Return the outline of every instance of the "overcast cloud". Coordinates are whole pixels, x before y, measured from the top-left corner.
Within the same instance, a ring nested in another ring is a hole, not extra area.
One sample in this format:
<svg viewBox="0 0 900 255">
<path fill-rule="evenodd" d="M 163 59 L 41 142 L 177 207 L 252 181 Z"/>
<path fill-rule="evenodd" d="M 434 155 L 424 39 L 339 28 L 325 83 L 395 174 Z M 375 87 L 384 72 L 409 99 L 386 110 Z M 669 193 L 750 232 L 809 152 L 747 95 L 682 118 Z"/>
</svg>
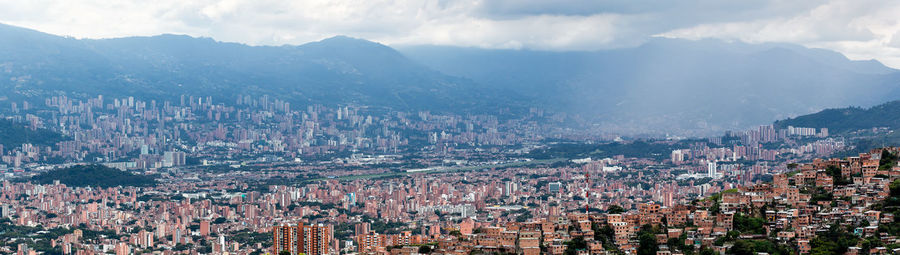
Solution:
<svg viewBox="0 0 900 255">
<path fill-rule="evenodd" d="M 750 42 L 785 42 L 835 50 L 843 53 L 852 59 L 877 59 L 890 66 L 900 69 L 900 1 L 849 0 L 809 1 L 754 0 L 744 1 L 698 0 L 672 1 L 626 0 L 610 1 L 582 0 L 440 0 L 432 1 L 334 0 L 320 1 L 230 0 L 215 1 L 207 0 L 119 0 L 113 1 L 91 0 L 0 0 L 0 22 L 34 29 L 54 34 L 86 38 L 104 38 L 169 33 L 208 37 L 221 41 L 238 42 L 254 45 L 300 44 L 337 35 L 359 37 L 391 45 L 412 45 L 429 44 L 497 48 L 523 48 L 545 50 L 592 50 L 636 46 L 655 36 L 695 39 L 712 38 Z"/>
</svg>

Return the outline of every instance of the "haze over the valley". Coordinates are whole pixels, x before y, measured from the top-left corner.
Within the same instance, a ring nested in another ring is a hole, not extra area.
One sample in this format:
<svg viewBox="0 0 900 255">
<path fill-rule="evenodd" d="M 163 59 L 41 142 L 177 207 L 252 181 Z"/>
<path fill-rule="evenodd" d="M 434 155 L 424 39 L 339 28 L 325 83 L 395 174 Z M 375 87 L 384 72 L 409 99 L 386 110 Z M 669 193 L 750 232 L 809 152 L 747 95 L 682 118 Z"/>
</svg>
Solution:
<svg viewBox="0 0 900 255">
<path fill-rule="evenodd" d="M 607 132 L 630 135 L 639 134 L 709 135 L 728 130 L 738 130 L 828 108 L 851 106 L 870 106 L 900 98 L 900 74 L 876 61 L 853 61 L 836 52 L 783 43 L 752 44 L 711 39 L 697 40 L 653 38 L 635 47 L 588 51 L 556 51 L 485 49 L 444 46 L 409 46 L 396 49 L 363 39 L 340 36 L 301 45 L 255 46 L 177 35 L 107 39 L 76 39 L 57 36 L 19 27 L 0 25 L 0 55 L 4 59 L 0 85 L 9 92 L 3 100 L 20 100 L 35 94 L 73 93 L 88 95 L 136 96 L 147 99 L 172 99 L 184 95 L 205 96 L 230 101 L 237 95 L 271 95 L 295 104 L 354 105 L 401 110 L 465 113 L 519 114 L 536 109 L 569 114 L 583 129 L 585 125 Z"/>
<path fill-rule="evenodd" d="M 450 255 L 691 255 L 900 254 L 900 128 L 900 1 L 856 0 L 694 0 L 672 1 L 631 0 L 0 0 L 0 254 Z"/>
</svg>

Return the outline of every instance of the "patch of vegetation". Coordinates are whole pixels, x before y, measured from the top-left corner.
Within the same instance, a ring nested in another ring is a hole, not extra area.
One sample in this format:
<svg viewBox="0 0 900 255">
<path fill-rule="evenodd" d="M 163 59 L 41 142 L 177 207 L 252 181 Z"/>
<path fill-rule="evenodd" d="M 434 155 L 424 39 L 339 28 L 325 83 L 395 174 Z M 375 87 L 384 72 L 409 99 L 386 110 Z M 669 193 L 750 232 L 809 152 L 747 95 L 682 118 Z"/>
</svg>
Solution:
<svg viewBox="0 0 900 255">
<path fill-rule="evenodd" d="M 577 251 L 582 250 L 586 250 L 587 248 L 587 244 L 585 240 L 581 237 L 577 237 L 567 242 L 565 242 L 566 248 L 564 255 L 573 255 L 577 254 Z"/>
<path fill-rule="evenodd" d="M 881 210 L 885 213 L 891 213 L 895 215 L 900 215 L 900 179 L 893 181 L 889 186 L 890 193 L 888 197 L 880 203 L 872 207 L 873 210 Z M 883 223 L 878 225 L 878 233 L 886 233 L 892 235 L 896 235 L 900 234 L 900 222 L 895 221 L 888 223 Z"/>
<path fill-rule="evenodd" d="M 889 170 L 896 166 L 897 161 L 898 157 L 892 153 L 891 153 L 886 149 L 882 150 L 882 151 L 879 163 L 879 170 Z"/>
<path fill-rule="evenodd" d="M 731 248 L 727 252 L 727 254 L 742 255 L 755 255 L 761 253 L 766 253 L 774 255 L 789 255 L 794 253 L 789 247 L 782 245 L 777 244 L 772 242 L 768 240 L 737 240 Z"/>
<path fill-rule="evenodd" d="M 655 255 L 659 249 L 655 234 L 656 232 L 651 225 L 645 225 L 640 228 L 642 229 L 637 234 L 639 241 L 639 246 L 637 250 L 637 255 Z"/>
<path fill-rule="evenodd" d="M 18 123 L 5 119 L 0 119 L 0 144 L 7 148 L 19 146 L 26 143 L 48 146 L 63 140 L 64 138 L 61 134 L 45 129 L 32 129 Z"/>
<path fill-rule="evenodd" d="M 401 232 L 402 228 L 406 227 L 406 224 L 402 222 L 390 221 L 384 221 L 380 219 L 372 218 L 367 215 L 363 215 L 363 221 L 370 222 L 370 227 L 371 231 L 376 233 L 393 234 L 397 234 Z"/>
<path fill-rule="evenodd" d="M 811 198 L 810 202 L 812 203 L 816 203 L 820 201 L 831 201 L 834 199 L 833 194 L 832 192 L 827 191 L 823 188 L 819 188 L 815 189 L 811 194 Z"/>
<path fill-rule="evenodd" d="M 0 247 L 7 247 L 14 250 L 19 243 L 24 243 L 36 251 L 46 254 L 63 254 L 60 247 L 53 247 L 50 241 L 59 237 L 72 232 L 72 230 L 64 228 L 60 228 L 46 229 L 40 226 L 32 227 L 15 225 L 8 219 L 5 218 L 0 221 Z"/>
<path fill-rule="evenodd" d="M 623 207 L 622 207 L 618 205 L 610 205 L 607 209 L 607 213 L 612 214 L 620 214 L 626 211 L 625 210 Z"/>
<path fill-rule="evenodd" d="M 840 133 L 876 127 L 888 127 L 893 129 L 900 128 L 900 101 L 893 101 L 866 109 L 858 107 L 852 107 L 836 109 L 828 109 L 812 114 L 811 114 L 774 122 L 776 127 L 781 128 L 788 126 L 822 128 L 828 128 L 831 133 Z"/>
<path fill-rule="evenodd" d="M 102 188 L 120 186 L 152 186 L 156 184 L 155 176 L 138 175 L 112 168 L 100 165 L 80 165 L 67 168 L 48 171 L 32 177 L 30 180 L 36 183 L 46 184 L 53 183 L 56 179 L 61 183 L 69 186 L 84 187 L 100 187 Z"/>
<path fill-rule="evenodd" d="M 263 247 L 267 247 L 271 246 L 273 241 L 271 232 L 265 232 L 261 233 L 246 231 L 237 231 L 230 234 L 229 237 L 232 240 L 238 243 L 245 245 L 262 244 Z"/>
<path fill-rule="evenodd" d="M 835 186 L 840 185 L 847 185 L 852 184 L 852 179 L 848 178 L 846 178 L 842 175 L 841 168 L 833 165 L 829 165 L 826 169 L 826 174 L 832 177 Z"/>
<path fill-rule="evenodd" d="M 733 219 L 733 223 L 734 229 L 742 233 L 747 234 L 765 234 L 765 230 L 764 226 L 766 222 L 763 218 L 750 217 L 741 213 L 736 213 Z"/>
<path fill-rule="evenodd" d="M 615 240 L 614 235 L 614 231 L 609 224 L 601 224 L 593 223 L 591 227 L 594 232 L 594 240 L 600 241 L 603 246 L 605 250 L 617 251 L 618 247 L 614 243 Z"/>
<path fill-rule="evenodd" d="M 810 254 L 814 255 L 827 254 L 845 254 L 849 247 L 857 245 L 859 239 L 857 236 L 847 232 L 842 229 L 836 224 L 833 224 L 829 230 L 823 233 L 820 233 L 814 238 L 810 242 L 811 249 Z"/>
<path fill-rule="evenodd" d="M 604 158 L 613 157 L 617 155 L 623 155 L 626 157 L 649 158 L 661 160 L 668 158 L 672 150 L 688 146 L 686 141 L 671 143 L 650 141 L 636 141 L 632 142 L 617 142 L 602 144 L 570 143 L 564 143 L 553 145 L 547 148 L 532 151 L 527 156 L 537 159 L 566 158 L 583 158 L 587 157 L 598 158 Z"/>
</svg>

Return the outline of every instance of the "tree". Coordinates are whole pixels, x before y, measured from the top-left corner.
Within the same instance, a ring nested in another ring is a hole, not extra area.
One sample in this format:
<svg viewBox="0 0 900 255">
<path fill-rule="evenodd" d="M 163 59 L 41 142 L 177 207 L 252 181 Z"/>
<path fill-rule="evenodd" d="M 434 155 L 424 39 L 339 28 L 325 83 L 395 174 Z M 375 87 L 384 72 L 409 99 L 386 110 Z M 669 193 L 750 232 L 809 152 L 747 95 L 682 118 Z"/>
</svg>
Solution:
<svg viewBox="0 0 900 255">
<path fill-rule="evenodd" d="M 810 242 L 811 249 L 810 254 L 844 254 L 850 246 L 855 246 L 858 242 L 858 237 L 843 230 L 837 225 L 832 225 L 829 230 L 812 239 Z"/>
<path fill-rule="evenodd" d="M 768 240 L 737 240 L 731 248 L 727 250 L 726 254 L 743 255 L 752 255 L 760 253 L 766 253 L 774 255 L 789 255 L 794 253 L 785 246 L 779 245 L 772 242 Z"/>
<path fill-rule="evenodd" d="M 897 160 L 897 156 L 891 153 L 886 149 L 882 149 L 881 157 L 879 163 L 879 170 L 888 170 L 892 168 Z"/>
<path fill-rule="evenodd" d="M 432 250 L 430 246 L 426 245 L 422 245 L 424 246 L 420 246 L 418 250 L 418 253 L 423 254 L 427 254 L 431 253 Z"/>
<path fill-rule="evenodd" d="M 594 240 L 600 241 L 605 249 L 610 250 L 616 249 L 614 242 L 614 231 L 610 225 L 606 224 L 602 224 L 592 223 L 592 229 L 594 232 Z"/>
<path fill-rule="evenodd" d="M 713 205 L 709 208 L 709 212 L 715 215 L 715 214 L 719 214 L 721 211 L 720 203 L 719 200 L 715 200 L 713 203 Z"/>
<path fill-rule="evenodd" d="M 566 247 L 565 254 L 568 255 L 572 255 L 577 254 L 577 251 L 587 249 L 587 244 L 585 240 L 581 237 L 577 237 L 571 240 L 572 241 L 565 242 Z"/>
<path fill-rule="evenodd" d="M 291 252 L 286 250 L 283 250 L 279 252 L 279 255 L 291 255 Z"/>
<path fill-rule="evenodd" d="M 686 245 L 685 242 L 687 238 L 687 233 L 683 233 L 677 238 L 672 238 L 668 239 L 667 244 L 670 248 L 675 248 L 685 253 L 686 255 L 693 254 L 694 250 L 694 249 L 693 245 Z"/>
<path fill-rule="evenodd" d="M 741 233 L 760 234 L 765 234 L 765 230 L 763 226 L 765 223 L 765 219 L 753 217 L 749 217 L 741 213 L 734 214 L 733 223 L 734 229 L 740 231 Z"/>
<path fill-rule="evenodd" d="M 607 208 L 607 212 L 610 214 L 619 214 L 625 212 L 625 209 L 622 207 L 618 205 L 611 205 Z"/>
<path fill-rule="evenodd" d="M 860 247 L 865 251 L 872 249 L 877 247 L 884 246 L 884 243 L 876 237 L 870 237 L 866 239 L 865 239 L 860 242 Z"/>
<path fill-rule="evenodd" d="M 834 182 L 834 185 L 844 185 L 851 184 L 852 180 L 845 178 L 842 174 L 841 168 L 833 165 L 830 165 L 826 167 L 826 174 L 832 177 Z"/>
<path fill-rule="evenodd" d="M 637 255 L 655 255 L 658 250 L 658 245 L 654 231 L 652 226 L 648 225 L 643 225 L 641 230 L 638 234 L 639 240 L 639 247 L 637 251 Z"/>
<path fill-rule="evenodd" d="M 889 183 L 890 195 L 892 197 L 900 197 L 900 179 L 896 180 L 894 180 L 890 185 Z"/>
<path fill-rule="evenodd" d="M 728 250 L 727 254 L 742 255 L 752 255 L 756 254 L 752 244 L 747 241 L 743 240 L 739 240 Z"/>
</svg>

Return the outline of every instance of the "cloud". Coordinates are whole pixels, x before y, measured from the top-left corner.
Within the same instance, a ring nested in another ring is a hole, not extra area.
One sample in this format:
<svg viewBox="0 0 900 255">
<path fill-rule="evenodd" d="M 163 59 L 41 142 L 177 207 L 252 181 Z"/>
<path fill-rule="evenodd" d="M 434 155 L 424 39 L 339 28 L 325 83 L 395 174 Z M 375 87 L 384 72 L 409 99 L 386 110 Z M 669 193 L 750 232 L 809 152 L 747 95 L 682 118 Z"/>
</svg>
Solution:
<svg viewBox="0 0 900 255">
<path fill-rule="evenodd" d="M 695 39 L 714 38 L 752 42 L 786 42 L 837 50 L 855 59 L 878 59 L 895 67 L 900 67 L 899 39 L 900 23 L 900 2 L 867 0 L 793 1 L 767 0 L 732 1 L 710 0 L 663 1 L 641 0 L 457 0 L 303 0 L 295 1 L 273 0 L 165 0 L 150 1 L 132 0 L 107 1 L 101 0 L 46 0 L 20 1 L 0 0 L 0 22 L 27 27 L 50 33 L 85 38 L 103 38 L 171 33 L 214 38 L 218 40 L 260 45 L 300 44 L 336 35 L 346 35 L 368 39 L 391 45 L 435 44 L 492 48 L 521 48 L 551 50 L 591 50 L 635 46 L 655 36 Z"/>
<path fill-rule="evenodd" d="M 609 14 L 600 14 L 584 17 L 573 17 L 550 15 L 532 16 L 525 18 L 502 20 L 494 20 L 482 18 L 468 17 L 456 22 L 431 22 L 424 24 L 405 36 L 393 38 L 383 38 L 382 40 L 397 44 L 431 44 L 469 46 L 488 48 L 524 48 L 557 50 L 561 49 L 574 50 L 591 50 L 612 47 L 621 42 L 627 35 L 617 27 L 628 23 L 630 18 Z"/>
<path fill-rule="evenodd" d="M 817 6 L 797 15 L 733 22 L 722 22 L 701 24 L 660 33 L 656 36 L 691 39 L 712 38 L 743 41 L 752 43 L 771 42 L 784 42 L 839 51 L 852 59 L 862 60 L 877 59 L 886 64 L 896 68 L 900 67 L 900 47 L 891 43 L 894 37 L 900 30 L 900 2 L 845 0 L 838 0 Z"/>
<path fill-rule="evenodd" d="M 866 8 L 846 4 L 845 2 L 835 2 L 819 6 L 797 16 L 783 17 L 736 22 L 725 22 L 706 24 L 701 24 L 691 27 L 669 31 L 660 35 L 667 37 L 692 38 L 720 38 L 737 39 L 749 42 L 764 42 L 773 41 L 805 43 L 822 41 L 871 40 L 874 36 L 865 22 L 860 22 L 856 19 L 866 12 Z"/>
</svg>

